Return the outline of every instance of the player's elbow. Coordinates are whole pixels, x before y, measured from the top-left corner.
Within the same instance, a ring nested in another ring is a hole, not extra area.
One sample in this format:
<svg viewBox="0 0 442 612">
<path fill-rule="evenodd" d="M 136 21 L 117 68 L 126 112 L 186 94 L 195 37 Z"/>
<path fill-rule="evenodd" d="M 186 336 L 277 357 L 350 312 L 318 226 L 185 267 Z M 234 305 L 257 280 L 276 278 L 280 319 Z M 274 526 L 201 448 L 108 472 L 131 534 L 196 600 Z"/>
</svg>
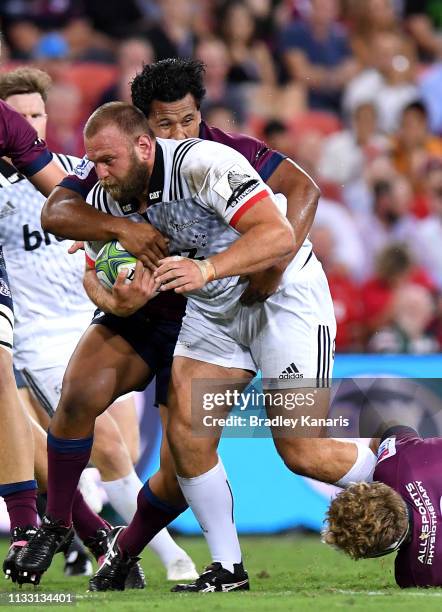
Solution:
<svg viewBox="0 0 442 612">
<path fill-rule="evenodd" d="M 274 227 L 271 238 L 271 243 L 274 247 L 274 254 L 275 258 L 284 258 L 291 255 L 296 252 L 296 240 L 294 230 L 288 222 L 283 222 Z"/>
<path fill-rule="evenodd" d="M 65 204 L 69 201 L 65 194 L 67 191 L 59 187 L 56 187 L 44 204 L 41 214 L 41 225 L 44 230 L 54 234 L 63 235 L 63 231 L 66 220 L 67 221 L 66 217 Z"/>
<path fill-rule="evenodd" d="M 46 231 L 56 234 L 58 233 L 58 227 L 56 209 L 58 204 L 50 197 L 45 203 L 42 209 L 41 216 L 41 222 L 42 228 Z"/>
</svg>

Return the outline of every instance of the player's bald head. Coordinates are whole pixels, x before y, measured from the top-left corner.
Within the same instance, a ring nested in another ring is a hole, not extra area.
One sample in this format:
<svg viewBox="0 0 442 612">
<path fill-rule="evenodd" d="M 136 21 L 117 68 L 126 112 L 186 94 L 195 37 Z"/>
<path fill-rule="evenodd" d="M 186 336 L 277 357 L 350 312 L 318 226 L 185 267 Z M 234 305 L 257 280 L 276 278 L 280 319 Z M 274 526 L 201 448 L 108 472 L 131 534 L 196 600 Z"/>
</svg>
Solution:
<svg viewBox="0 0 442 612">
<path fill-rule="evenodd" d="M 83 132 L 85 139 L 90 139 L 106 128 L 114 126 L 123 134 L 131 140 L 137 139 L 140 135 L 147 134 L 151 139 L 155 139 L 153 133 L 144 114 L 138 109 L 130 104 L 122 102 L 111 102 L 101 106 L 95 110 L 86 123 Z"/>
</svg>

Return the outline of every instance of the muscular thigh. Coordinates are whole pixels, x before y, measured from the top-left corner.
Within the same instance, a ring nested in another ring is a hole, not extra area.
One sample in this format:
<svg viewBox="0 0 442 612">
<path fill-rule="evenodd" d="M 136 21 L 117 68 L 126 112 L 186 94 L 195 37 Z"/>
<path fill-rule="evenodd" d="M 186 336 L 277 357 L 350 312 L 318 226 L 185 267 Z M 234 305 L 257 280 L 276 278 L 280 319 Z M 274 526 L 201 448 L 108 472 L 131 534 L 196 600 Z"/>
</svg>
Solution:
<svg viewBox="0 0 442 612">
<path fill-rule="evenodd" d="M 145 387 L 151 375 L 151 370 L 146 363 L 120 335 L 102 325 L 91 325 L 80 340 L 70 360 L 63 380 L 61 404 L 73 395 L 88 401 L 98 401 L 105 409 L 117 398 L 130 391 Z"/>
</svg>

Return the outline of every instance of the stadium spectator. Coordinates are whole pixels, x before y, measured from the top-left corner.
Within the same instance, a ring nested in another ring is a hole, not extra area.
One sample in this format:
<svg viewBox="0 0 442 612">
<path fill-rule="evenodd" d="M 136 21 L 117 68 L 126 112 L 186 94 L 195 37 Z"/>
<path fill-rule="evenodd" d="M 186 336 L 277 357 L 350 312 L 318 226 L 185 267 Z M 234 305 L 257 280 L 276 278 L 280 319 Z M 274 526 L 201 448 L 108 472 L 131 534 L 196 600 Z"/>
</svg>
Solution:
<svg viewBox="0 0 442 612">
<path fill-rule="evenodd" d="M 372 41 L 373 50 L 371 67 L 367 68 L 348 83 L 344 96 L 343 103 L 345 111 L 350 114 L 353 109 L 363 102 L 373 102 L 377 107 L 380 129 L 387 133 L 392 133 L 398 127 L 402 110 L 405 106 L 419 97 L 418 91 L 414 78 L 414 59 L 410 54 L 405 39 L 399 34 L 383 32 L 373 34 Z"/>
<path fill-rule="evenodd" d="M 402 353 L 425 354 L 437 352 L 439 347 L 436 339 L 431 335 L 427 331 L 435 313 L 435 306 L 433 296 L 427 288 L 416 284 L 408 284 L 398 289 L 393 298 L 391 318 L 390 324 L 376 332 L 369 342 L 368 347 L 369 352 L 386 353 Z"/>
<path fill-rule="evenodd" d="M 295 158 L 295 148 L 293 136 L 285 123 L 278 119 L 273 119 L 268 120 L 264 125 L 262 130 L 263 138 L 267 145 L 271 148 L 279 151 L 292 158 Z"/>
<path fill-rule="evenodd" d="M 405 107 L 402 114 L 400 127 L 392 142 L 392 159 L 397 170 L 409 179 L 418 200 L 415 199 L 414 213 L 418 216 L 424 216 L 428 213 L 428 209 L 422 197 L 425 186 L 425 170 L 431 157 L 442 157 L 442 139 L 430 133 L 428 125 L 428 116 L 425 105 L 419 101 L 415 101 Z"/>
<path fill-rule="evenodd" d="M 415 238 L 413 245 L 414 250 L 417 259 L 426 269 L 436 285 L 439 291 L 442 291 L 442 250 L 441 246 L 442 226 L 442 159 L 430 163 L 425 180 L 427 187 L 428 204 L 430 211 L 430 215 L 425 219 L 417 223 Z"/>
<path fill-rule="evenodd" d="M 344 185 L 353 181 L 362 179 L 366 163 L 387 150 L 388 141 L 377 130 L 377 114 L 375 106 L 368 102 L 355 107 L 352 112 L 351 123 L 348 129 L 337 132 L 324 139 L 321 156 L 318 167 L 319 175 L 321 179 Z"/>
<path fill-rule="evenodd" d="M 6 41 L 10 49 L 10 57 L 14 60 L 27 61 L 31 59 L 34 49 L 38 43 L 42 34 L 40 28 L 34 23 L 27 19 L 20 19 L 10 24 L 5 30 L 5 35 Z M 3 53 L 3 48 L 2 51 L 2 60 L 4 60 Z"/>
<path fill-rule="evenodd" d="M 344 268 L 351 278 L 360 280 L 364 276 L 366 262 L 364 249 L 362 241 L 353 218 L 346 208 L 337 202 L 321 197 L 319 203 L 313 227 L 318 227 L 328 228 L 333 238 L 333 266 L 338 266 Z"/>
<path fill-rule="evenodd" d="M 48 95 L 47 106 L 47 111 L 50 118 L 47 130 L 47 142 L 50 149 L 57 151 L 63 151 L 67 154 L 75 155 L 81 157 L 83 154 L 82 131 L 80 123 L 81 115 L 81 96 L 78 90 L 74 86 L 69 84 L 60 83 L 53 85 Z"/>
<path fill-rule="evenodd" d="M 234 132 L 242 129 L 236 120 L 232 110 L 228 107 L 222 104 L 214 104 L 206 108 L 205 113 L 205 119 L 210 126 L 213 126 L 228 132 Z"/>
<path fill-rule="evenodd" d="M 346 17 L 351 25 L 350 37 L 352 50 L 360 64 L 365 68 L 372 66 L 373 48 L 373 39 L 376 34 L 383 32 L 398 32 L 398 26 L 397 19 L 394 8 L 394 0 L 366 0 L 364 3 L 359 0 L 349 0 L 345 17 Z"/>
<path fill-rule="evenodd" d="M 206 109 L 214 104 L 220 104 L 230 108 L 239 124 L 243 124 L 246 118 L 246 109 L 245 98 L 238 85 L 230 84 L 227 81 L 227 77 L 230 67 L 227 48 L 225 44 L 220 40 L 215 38 L 202 41 L 197 45 L 195 52 L 195 57 L 206 65 L 205 82 L 206 96 L 202 104 L 201 109 L 204 115 Z"/>
<path fill-rule="evenodd" d="M 373 211 L 357 217 L 361 237 L 370 236 L 370 240 L 364 240 L 366 256 L 365 266 L 367 274 L 371 272 L 376 257 L 381 250 L 389 244 L 395 242 L 412 242 L 414 237 L 416 220 L 410 213 L 412 195 L 409 183 L 404 177 L 396 176 L 389 179 L 376 180 L 372 186 L 373 202 Z"/>
<path fill-rule="evenodd" d="M 117 78 L 113 84 L 103 92 L 102 96 L 98 102 L 98 106 L 107 102 L 118 100 L 129 102 L 131 101 L 130 92 L 130 82 L 142 68 L 144 64 L 151 64 L 154 60 L 153 49 L 148 41 L 139 37 L 132 37 L 120 42 L 117 52 L 117 63 L 118 73 Z"/>
<path fill-rule="evenodd" d="M 413 38 L 417 46 L 420 62 L 425 63 L 429 63 L 441 57 L 442 53 L 442 40 L 439 32 L 442 27 L 442 13 L 439 2 L 434 2 L 431 0 L 403 0 L 403 7 L 404 27 Z"/>
<path fill-rule="evenodd" d="M 243 84 L 258 83 L 269 86 L 274 86 L 276 82 L 275 66 L 267 46 L 256 37 L 256 24 L 254 20 L 252 11 L 244 0 L 229 0 L 220 6 L 218 14 L 218 28 L 220 36 L 226 45 L 230 60 L 230 69 L 226 79 L 230 82 Z"/>
<path fill-rule="evenodd" d="M 192 27 L 193 21 L 193 17 L 194 3 L 189 0 L 158 0 L 158 4 L 160 9 L 160 17 L 157 23 L 146 31 L 146 35 L 153 47 L 155 56 L 159 60 L 171 57 L 179 57 L 190 58 L 194 52 L 195 42 L 195 38 Z"/>
<path fill-rule="evenodd" d="M 422 98 L 428 110 L 430 127 L 432 132 L 441 135 L 442 133 L 442 105 L 439 103 L 442 98 L 442 62 L 440 61 L 431 66 L 421 77 L 418 84 L 420 97 Z"/>
<path fill-rule="evenodd" d="M 300 21 L 296 20 L 280 33 L 280 44 L 288 74 L 291 79 L 301 81 L 309 91 L 309 107 L 339 113 L 342 88 L 358 73 L 358 65 L 352 57 L 348 42 L 347 34 L 337 22 L 338 12 L 338 5 L 337 0 L 311 0 L 311 11 L 307 19 Z"/>
<path fill-rule="evenodd" d="M 431 280 L 423 269 L 416 266 L 409 248 L 405 245 L 400 243 L 391 243 L 381 250 L 376 258 L 375 274 L 362 287 L 364 310 L 364 320 L 369 336 L 386 325 L 391 323 L 393 319 L 394 299 L 398 290 L 409 283 L 414 283 L 420 285 L 429 290 L 433 290 L 434 286 Z"/>
</svg>

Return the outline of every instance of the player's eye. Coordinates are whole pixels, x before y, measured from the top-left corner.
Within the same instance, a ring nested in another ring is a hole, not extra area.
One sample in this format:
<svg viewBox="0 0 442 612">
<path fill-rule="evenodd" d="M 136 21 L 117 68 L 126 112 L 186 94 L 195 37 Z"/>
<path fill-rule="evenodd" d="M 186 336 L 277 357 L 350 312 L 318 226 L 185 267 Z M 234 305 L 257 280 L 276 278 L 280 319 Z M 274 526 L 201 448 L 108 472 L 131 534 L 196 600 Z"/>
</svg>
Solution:
<svg viewBox="0 0 442 612">
<path fill-rule="evenodd" d="M 188 116 L 190 117 L 186 117 L 183 122 L 184 125 L 188 125 L 188 124 L 192 123 L 193 119 L 194 119 L 193 116 Z"/>
</svg>

